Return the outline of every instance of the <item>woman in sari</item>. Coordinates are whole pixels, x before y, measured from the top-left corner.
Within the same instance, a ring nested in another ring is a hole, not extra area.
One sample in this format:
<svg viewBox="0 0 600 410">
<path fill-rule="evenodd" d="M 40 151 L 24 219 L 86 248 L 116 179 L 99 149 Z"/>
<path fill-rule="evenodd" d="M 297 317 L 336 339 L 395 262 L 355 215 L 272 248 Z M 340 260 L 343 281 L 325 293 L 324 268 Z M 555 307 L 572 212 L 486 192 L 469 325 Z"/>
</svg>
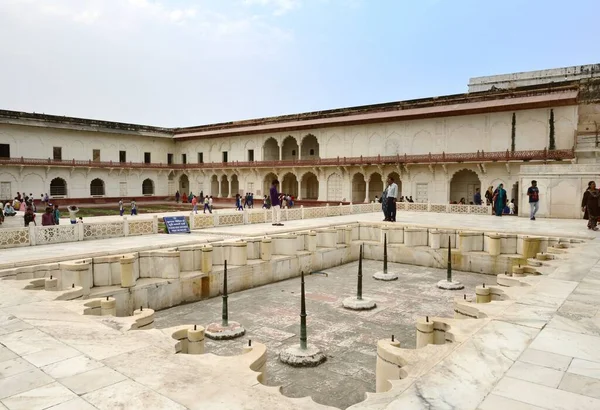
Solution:
<svg viewBox="0 0 600 410">
<path fill-rule="evenodd" d="M 502 214 L 507 202 L 507 196 L 506 192 L 503 187 L 503 186 L 502 182 L 495 191 L 493 199 L 495 214 L 497 216 L 502 216 Z"/>
<path fill-rule="evenodd" d="M 582 202 L 582 210 L 586 210 L 588 214 L 588 229 L 596 231 L 598 230 L 597 225 L 598 219 L 600 212 L 600 191 L 596 187 L 595 182 L 591 181 L 588 186 L 589 186 L 588 190 L 584 194 Z"/>
</svg>

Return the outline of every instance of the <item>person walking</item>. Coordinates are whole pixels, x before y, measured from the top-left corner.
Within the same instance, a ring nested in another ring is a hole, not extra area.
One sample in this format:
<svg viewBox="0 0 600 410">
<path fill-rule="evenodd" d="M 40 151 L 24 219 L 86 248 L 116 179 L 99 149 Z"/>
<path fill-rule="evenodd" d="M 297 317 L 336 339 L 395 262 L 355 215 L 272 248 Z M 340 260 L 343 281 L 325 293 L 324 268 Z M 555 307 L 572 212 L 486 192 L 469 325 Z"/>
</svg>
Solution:
<svg viewBox="0 0 600 410">
<path fill-rule="evenodd" d="M 31 207 L 27 207 L 27 208 L 24 215 L 24 226 L 27 227 L 28 227 L 30 222 L 33 222 L 35 226 L 36 225 L 35 220 L 35 213 L 34 213 L 32 208 Z"/>
<path fill-rule="evenodd" d="M 582 211 L 587 210 L 588 216 L 588 223 L 587 225 L 588 229 L 596 231 L 598 230 L 597 224 L 600 213 L 600 191 L 596 187 L 595 181 L 590 181 L 588 190 L 584 194 L 582 202 Z"/>
<path fill-rule="evenodd" d="M 583 219 L 586 220 L 588 220 L 589 216 L 588 214 L 587 207 L 585 207 L 583 203 L 582 206 L 584 206 L 584 213 Z M 586 191 L 590 189 L 590 185 L 591 185 L 593 181 L 589 181 L 591 182 L 588 182 L 588 186 L 586 190 Z M 584 194 L 585 196 L 585 193 Z"/>
<path fill-rule="evenodd" d="M 55 226 L 60 224 L 60 213 L 58 204 L 54 204 L 53 217 Z"/>
<path fill-rule="evenodd" d="M 193 211 L 196 215 L 197 214 L 198 200 L 196 196 L 194 196 L 191 202 L 193 207 Z"/>
<path fill-rule="evenodd" d="M 503 187 L 503 183 L 500 183 L 494 194 L 493 199 L 494 207 L 496 216 L 502 216 L 503 212 L 507 202 L 507 194 Z"/>
<path fill-rule="evenodd" d="M 176 203 L 179 203 L 180 198 L 180 194 L 178 190 L 177 190 L 175 195 Z"/>
<path fill-rule="evenodd" d="M 473 201 L 475 205 L 482 205 L 482 199 L 481 195 L 480 190 L 479 188 L 476 188 L 476 191 L 474 195 Z"/>
<path fill-rule="evenodd" d="M 242 205 L 241 198 L 240 194 L 236 194 L 235 205 L 236 203 L 236 210 L 244 211 L 244 207 Z"/>
<path fill-rule="evenodd" d="M 212 215 L 213 205 L 213 199 L 212 194 L 209 198 L 209 210 Z"/>
<path fill-rule="evenodd" d="M 209 207 L 209 198 L 207 194 L 204 199 L 204 213 L 203 211 L 204 215 L 208 209 L 211 214 L 212 212 Z"/>
<path fill-rule="evenodd" d="M 124 200 L 120 199 L 119 204 L 119 210 L 120 216 L 123 216 L 124 212 L 124 208 L 123 201 Z"/>
<path fill-rule="evenodd" d="M 527 194 L 529 198 L 530 210 L 530 220 L 536 220 L 535 216 L 539 208 L 539 189 L 537 186 L 537 181 L 533 180 L 530 187 L 528 189 Z"/>
<path fill-rule="evenodd" d="M 270 190 L 270 194 L 272 214 L 272 226 L 282 226 L 284 225 L 280 222 L 281 216 L 281 203 L 280 198 L 277 187 L 278 187 L 279 183 L 278 179 L 274 179 L 271 186 Z"/>
<path fill-rule="evenodd" d="M 137 215 L 137 205 L 135 199 L 132 199 L 131 202 L 131 216 L 136 215 Z"/>
<path fill-rule="evenodd" d="M 42 216 L 42 226 L 46 226 L 55 225 L 54 220 L 52 213 L 52 208 L 50 207 L 46 207 L 45 210 L 44 214 Z"/>
<path fill-rule="evenodd" d="M 394 180 L 392 176 L 388 176 L 387 180 L 388 186 L 386 190 L 387 213 L 386 217 L 386 221 L 392 222 L 396 222 L 396 200 L 398 193 L 398 187 Z"/>
</svg>

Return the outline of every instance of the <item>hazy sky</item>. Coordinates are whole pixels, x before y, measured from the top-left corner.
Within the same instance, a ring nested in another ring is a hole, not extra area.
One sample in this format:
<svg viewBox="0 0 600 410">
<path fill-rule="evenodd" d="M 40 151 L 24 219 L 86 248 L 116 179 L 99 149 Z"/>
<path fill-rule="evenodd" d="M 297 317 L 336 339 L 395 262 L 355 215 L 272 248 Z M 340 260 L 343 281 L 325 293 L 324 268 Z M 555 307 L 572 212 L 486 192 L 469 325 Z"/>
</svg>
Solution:
<svg viewBox="0 0 600 410">
<path fill-rule="evenodd" d="M 597 30 L 600 0 L 183 0 L 0 0 L 0 108 L 162 126 L 185 126 L 466 92 L 469 77 L 600 62 L 600 47 Z"/>
</svg>

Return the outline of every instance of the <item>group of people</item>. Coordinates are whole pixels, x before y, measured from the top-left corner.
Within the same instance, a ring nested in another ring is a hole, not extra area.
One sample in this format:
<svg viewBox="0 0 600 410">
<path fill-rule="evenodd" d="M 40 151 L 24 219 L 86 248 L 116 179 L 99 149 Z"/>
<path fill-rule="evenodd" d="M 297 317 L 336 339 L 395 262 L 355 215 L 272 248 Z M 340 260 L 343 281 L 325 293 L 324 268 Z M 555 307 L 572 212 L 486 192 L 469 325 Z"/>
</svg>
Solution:
<svg viewBox="0 0 600 410">
<path fill-rule="evenodd" d="M 138 211 L 137 210 L 137 205 L 135 199 L 132 199 L 130 205 L 131 213 L 132 217 L 133 215 L 137 215 Z M 120 216 L 123 216 L 125 212 L 125 209 L 124 204 L 122 199 L 120 199 L 119 202 L 119 212 Z"/>
<path fill-rule="evenodd" d="M 179 191 L 176 191 L 175 198 L 177 203 L 181 202 L 184 203 L 192 203 L 193 199 L 195 196 L 191 191 L 188 196 L 185 192 L 181 195 Z M 201 190 L 200 197 L 201 198 L 203 197 L 203 193 Z"/>
<path fill-rule="evenodd" d="M 484 196 L 487 205 L 492 205 L 492 210 L 495 215 L 500 217 L 504 214 L 514 215 L 518 213 L 518 209 L 514 199 L 509 200 L 505 188 L 501 182 L 495 190 L 493 186 L 489 186 Z M 479 205 L 484 204 L 478 187 L 474 196 L 474 201 L 470 204 Z M 460 204 L 466 204 L 465 199 L 461 198 Z M 530 218 L 535 221 L 535 212 Z"/>
</svg>

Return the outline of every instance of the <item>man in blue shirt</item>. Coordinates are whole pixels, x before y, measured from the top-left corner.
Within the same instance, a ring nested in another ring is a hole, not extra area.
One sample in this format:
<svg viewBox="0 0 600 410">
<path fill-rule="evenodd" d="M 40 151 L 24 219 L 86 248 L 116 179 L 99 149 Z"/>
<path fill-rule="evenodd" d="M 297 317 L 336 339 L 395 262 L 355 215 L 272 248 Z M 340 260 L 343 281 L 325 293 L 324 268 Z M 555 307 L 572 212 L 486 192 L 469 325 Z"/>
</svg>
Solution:
<svg viewBox="0 0 600 410">
<path fill-rule="evenodd" d="M 535 216 L 539 208 L 539 189 L 537 186 L 537 181 L 533 180 L 532 182 L 532 186 L 528 188 L 527 194 L 529 198 L 530 210 L 530 220 L 536 220 Z"/>
<path fill-rule="evenodd" d="M 476 188 L 476 192 L 474 196 L 474 204 L 477 205 L 482 205 L 482 200 L 480 190 L 479 188 Z"/>
<path fill-rule="evenodd" d="M 270 189 L 270 194 L 272 214 L 272 226 L 285 226 L 280 222 L 281 216 L 281 203 L 279 197 L 278 188 L 279 182 L 276 178 L 272 181 L 272 185 Z"/>
</svg>

